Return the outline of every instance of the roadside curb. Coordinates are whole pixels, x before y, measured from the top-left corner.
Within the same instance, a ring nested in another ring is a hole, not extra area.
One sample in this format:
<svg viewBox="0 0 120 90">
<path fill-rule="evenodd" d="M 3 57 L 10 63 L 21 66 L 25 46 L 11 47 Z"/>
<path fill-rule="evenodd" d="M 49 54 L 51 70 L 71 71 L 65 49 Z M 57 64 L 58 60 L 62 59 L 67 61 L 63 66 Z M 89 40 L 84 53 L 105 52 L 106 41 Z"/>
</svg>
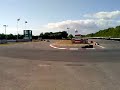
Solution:
<svg viewBox="0 0 120 90">
<path fill-rule="evenodd" d="M 55 46 L 51 44 L 49 46 L 55 49 L 64 50 L 76 50 L 74 51 L 81 50 L 95 50 L 95 48 L 62 48 Z"/>
<path fill-rule="evenodd" d="M 57 49 L 66 50 L 68 48 L 60 48 L 55 46 L 51 44 L 50 43 L 50 47 L 53 47 L 51 48 Z"/>
</svg>

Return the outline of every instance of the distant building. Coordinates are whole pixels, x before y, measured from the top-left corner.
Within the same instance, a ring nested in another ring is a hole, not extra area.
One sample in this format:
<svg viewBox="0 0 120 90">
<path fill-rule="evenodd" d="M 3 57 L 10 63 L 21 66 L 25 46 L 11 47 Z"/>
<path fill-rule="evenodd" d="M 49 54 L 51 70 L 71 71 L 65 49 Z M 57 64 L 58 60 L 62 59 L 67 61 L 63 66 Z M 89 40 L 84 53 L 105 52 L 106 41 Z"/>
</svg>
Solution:
<svg viewBox="0 0 120 90">
<path fill-rule="evenodd" d="M 72 42 L 76 44 L 84 44 L 88 43 L 88 40 L 87 39 L 83 39 L 81 36 L 81 34 L 77 34 L 76 33 L 75 38 L 72 39 Z"/>
<path fill-rule="evenodd" d="M 76 34 L 75 37 L 77 39 L 81 39 L 81 34 Z"/>
<path fill-rule="evenodd" d="M 24 32 L 24 38 L 25 40 L 29 40 L 32 41 L 32 30 L 24 30 L 23 34 Z"/>
</svg>

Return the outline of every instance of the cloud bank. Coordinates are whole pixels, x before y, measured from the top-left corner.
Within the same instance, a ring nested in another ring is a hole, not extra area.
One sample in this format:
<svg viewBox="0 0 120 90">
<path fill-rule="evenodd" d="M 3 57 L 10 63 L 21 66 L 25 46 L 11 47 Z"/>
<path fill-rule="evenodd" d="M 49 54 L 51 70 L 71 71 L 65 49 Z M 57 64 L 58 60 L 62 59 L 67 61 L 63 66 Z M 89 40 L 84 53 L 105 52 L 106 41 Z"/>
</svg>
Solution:
<svg viewBox="0 0 120 90">
<path fill-rule="evenodd" d="M 100 12 L 92 14 L 87 14 L 83 16 L 85 17 L 91 18 L 104 19 L 115 19 L 119 17 L 120 17 L 120 11 L 116 10 L 118 11 L 106 12 Z"/>
<path fill-rule="evenodd" d="M 53 29 L 66 30 L 68 28 L 70 28 L 71 33 L 75 33 L 74 32 L 76 28 L 79 32 L 79 33 L 84 34 L 86 34 L 98 31 L 98 30 L 107 28 L 112 27 L 114 27 L 120 25 L 120 20 L 118 19 L 120 16 L 120 11 L 114 11 L 110 12 L 99 12 L 97 13 L 84 15 L 83 17 L 85 17 L 88 19 L 80 20 L 69 20 L 53 23 L 47 23 L 49 24 L 45 26 L 49 29 Z"/>
</svg>

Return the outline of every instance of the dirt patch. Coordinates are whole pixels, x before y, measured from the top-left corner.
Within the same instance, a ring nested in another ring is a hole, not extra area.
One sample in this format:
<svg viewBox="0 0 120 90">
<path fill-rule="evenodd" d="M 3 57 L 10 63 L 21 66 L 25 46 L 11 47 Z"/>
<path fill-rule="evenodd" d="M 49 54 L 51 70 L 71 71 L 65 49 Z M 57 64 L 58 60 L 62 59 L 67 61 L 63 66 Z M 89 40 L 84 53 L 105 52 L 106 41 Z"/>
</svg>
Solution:
<svg viewBox="0 0 120 90">
<path fill-rule="evenodd" d="M 79 46 L 80 47 L 88 45 L 89 44 L 73 44 L 71 40 L 58 40 L 54 43 L 53 44 L 53 45 L 58 46 L 71 46 L 75 47 Z"/>
</svg>

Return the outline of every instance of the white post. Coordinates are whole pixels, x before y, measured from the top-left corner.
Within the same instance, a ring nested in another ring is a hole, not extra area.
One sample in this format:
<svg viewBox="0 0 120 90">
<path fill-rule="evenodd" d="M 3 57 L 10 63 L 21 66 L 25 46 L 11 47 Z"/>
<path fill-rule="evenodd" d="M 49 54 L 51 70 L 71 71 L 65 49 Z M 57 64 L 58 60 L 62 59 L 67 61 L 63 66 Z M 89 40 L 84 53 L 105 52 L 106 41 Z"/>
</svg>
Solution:
<svg viewBox="0 0 120 90">
<path fill-rule="evenodd" d="M 20 20 L 21 19 L 17 19 L 17 41 L 18 39 L 18 29 L 19 31 L 18 23 Z"/>
<path fill-rule="evenodd" d="M 29 22 L 25 21 L 25 31 L 26 29 L 26 24 Z"/>
<path fill-rule="evenodd" d="M 8 25 L 3 25 L 4 28 L 5 26 L 5 38 L 7 41 L 6 29 L 7 26 L 8 28 Z"/>
<path fill-rule="evenodd" d="M 18 39 L 18 20 L 17 22 L 17 41 Z"/>
<path fill-rule="evenodd" d="M 71 28 L 67 28 L 68 34 L 69 36 L 69 29 Z"/>
<path fill-rule="evenodd" d="M 26 22 L 25 24 L 25 31 L 26 29 Z"/>
</svg>

